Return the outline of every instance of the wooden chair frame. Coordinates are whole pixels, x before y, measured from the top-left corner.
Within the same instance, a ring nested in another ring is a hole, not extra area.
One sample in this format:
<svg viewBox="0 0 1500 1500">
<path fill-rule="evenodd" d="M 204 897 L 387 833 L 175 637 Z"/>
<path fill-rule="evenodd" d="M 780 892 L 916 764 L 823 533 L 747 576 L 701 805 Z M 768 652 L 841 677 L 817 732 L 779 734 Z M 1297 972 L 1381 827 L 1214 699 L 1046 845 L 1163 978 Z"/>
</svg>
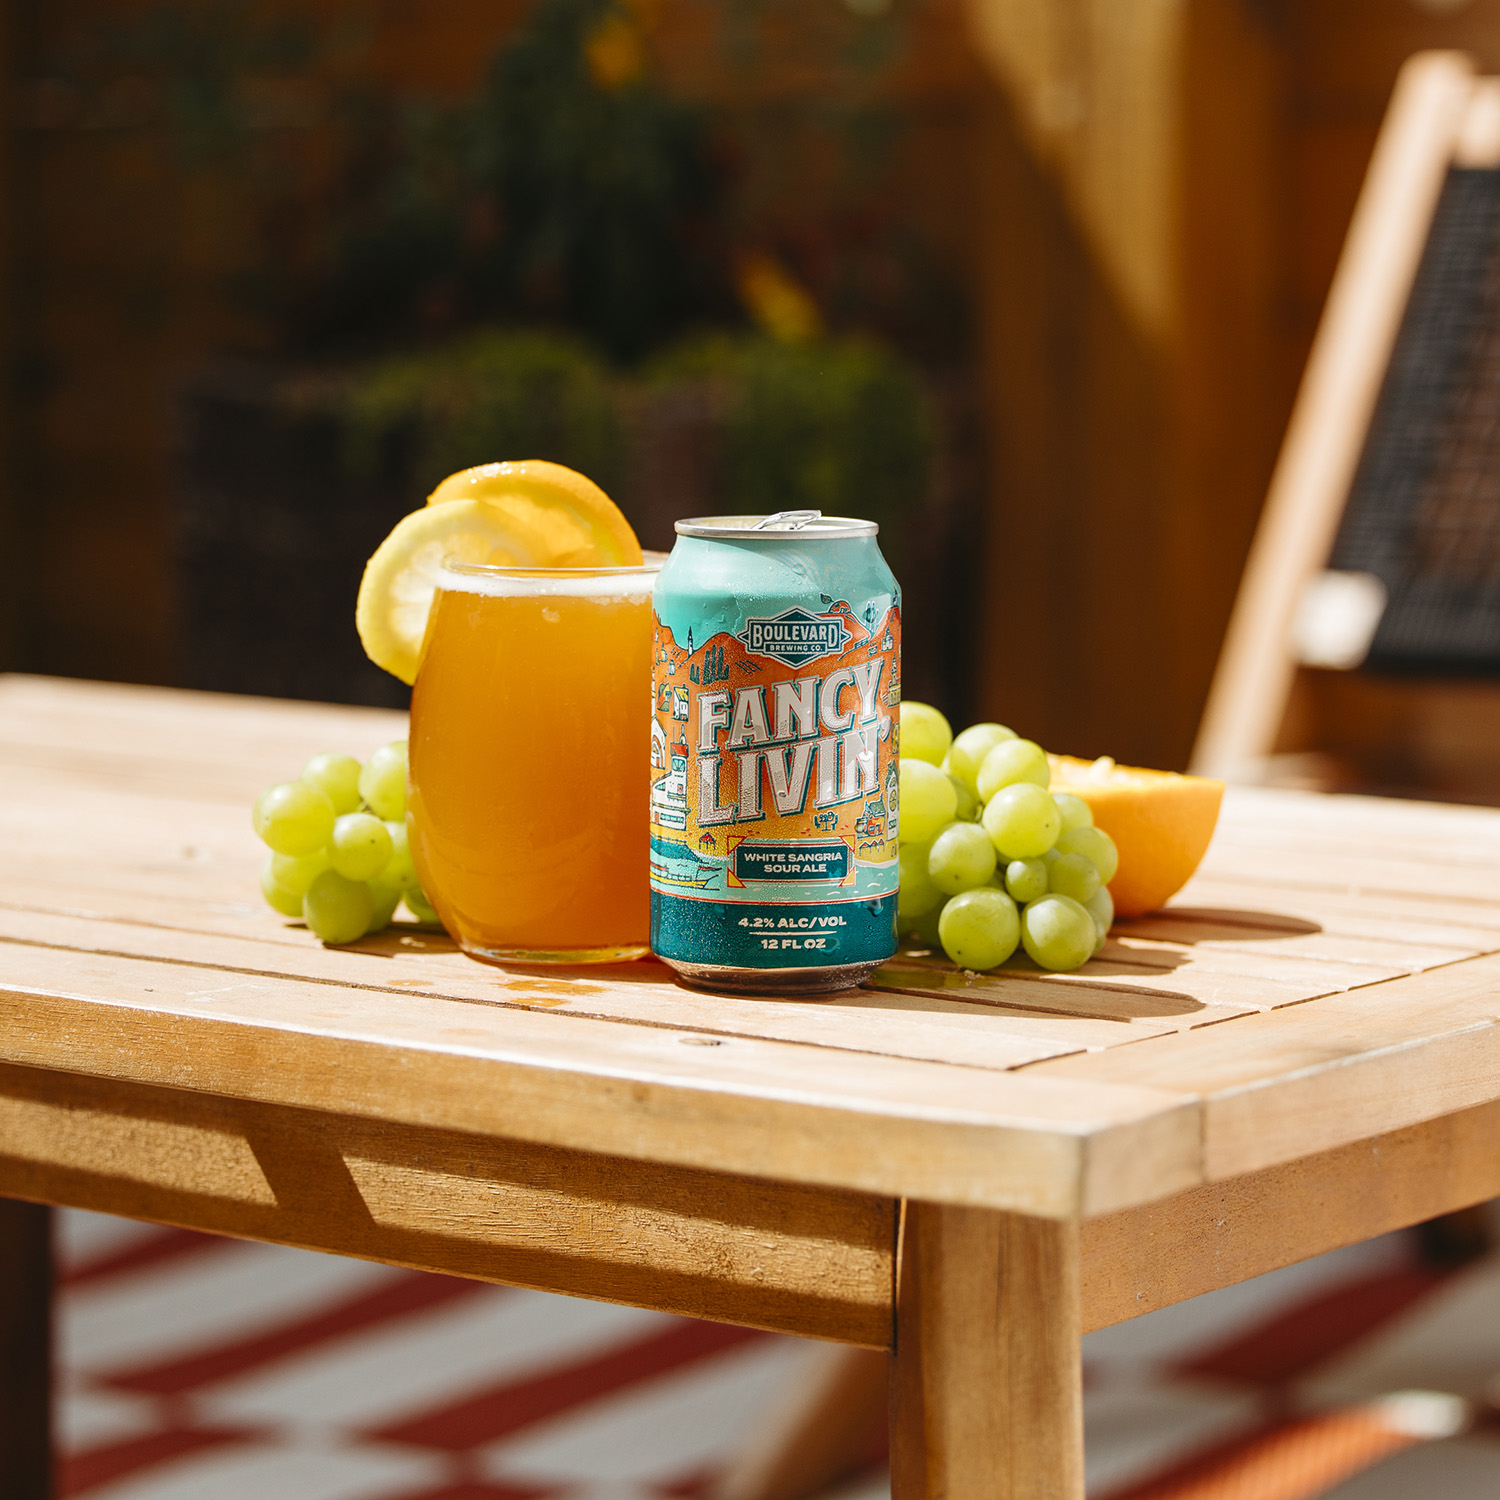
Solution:
<svg viewBox="0 0 1500 1500">
<path fill-rule="evenodd" d="M 1239 591 L 1192 757 L 1193 772 L 1229 780 L 1259 780 L 1276 743 L 1297 668 L 1290 632 L 1303 589 L 1329 560 L 1448 170 L 1453 166 L 1500 168 L 1500 78 L 1476 78 L 1470 58 L 1457 52 L 1430 52 L 1414 55 L 1402 69 L 1384 121 L 1319 326 Z"/>
</svg>

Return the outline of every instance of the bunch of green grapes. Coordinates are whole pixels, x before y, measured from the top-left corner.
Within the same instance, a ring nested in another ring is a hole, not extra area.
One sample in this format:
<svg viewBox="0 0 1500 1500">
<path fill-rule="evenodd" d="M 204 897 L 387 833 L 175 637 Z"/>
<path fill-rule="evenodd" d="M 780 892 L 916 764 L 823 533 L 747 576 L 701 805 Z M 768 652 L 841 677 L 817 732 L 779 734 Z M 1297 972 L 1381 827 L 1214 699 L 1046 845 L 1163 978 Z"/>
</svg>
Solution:
<svg viewBox="0 0 1500 1500">
<path fill-rule="evenodd" d="M 352 756 L 324 753 L 309 759 L 297 780 L 270 786 L 257 798 L 252 816 L 255 831 L 271 850 L 261 872 L 261 891 L 273 909 L 289 917 L 300 917 L 325 944 L 346 944 L 387 927 L 401 902 L 421 923 L 436 924 L 439 920 L 419 883 L 411 857 L 406 826 L 407 743 L 399 739 L 377 749 L 363 765 Z"/>
<path fill-rule="evenodd" d="M 943 950 L 956 965 L 984 971 L 1007 961 L 1019 946 L 1041 967 L 1056 971 L 1075 970 L 1103 947 L 1115 913 L 1107 885 L 1117 872 L 1118 856 L 1112 840 L 1094 825 L 1089 805 L 1071 792 L 1050 792 L 1050 765 L 1042 747 L 993 722 L 973 725 L 955 737 L 944 715 L 929 705 L 910 701 L 901 706 L 899 923 L 903 934 Z"/>
</svg>

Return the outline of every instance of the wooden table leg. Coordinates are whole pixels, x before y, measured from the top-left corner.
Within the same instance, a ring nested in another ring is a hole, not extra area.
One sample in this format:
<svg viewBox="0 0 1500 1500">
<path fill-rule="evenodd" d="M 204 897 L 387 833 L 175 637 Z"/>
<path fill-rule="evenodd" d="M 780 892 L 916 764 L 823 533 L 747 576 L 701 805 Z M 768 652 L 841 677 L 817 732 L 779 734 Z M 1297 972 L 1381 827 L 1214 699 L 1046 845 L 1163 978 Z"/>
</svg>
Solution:
<svg viewBox="0 0 1500 1500">
<path fill-rule="evenodd" d="M 52 1210 L 44 1206 L 0 1198 L 0 1500 L 49 1500 L 52 1493 L 51 1429 L 51 1374 Z"/>
<path fill-rule="evenodd" d="M 908 1202 L 905 1210 L 891 1395 L 892 1500 L 1084 1500 L 1078 1239 L 1076 1225 L 989 1211 Z"/>
</svg>

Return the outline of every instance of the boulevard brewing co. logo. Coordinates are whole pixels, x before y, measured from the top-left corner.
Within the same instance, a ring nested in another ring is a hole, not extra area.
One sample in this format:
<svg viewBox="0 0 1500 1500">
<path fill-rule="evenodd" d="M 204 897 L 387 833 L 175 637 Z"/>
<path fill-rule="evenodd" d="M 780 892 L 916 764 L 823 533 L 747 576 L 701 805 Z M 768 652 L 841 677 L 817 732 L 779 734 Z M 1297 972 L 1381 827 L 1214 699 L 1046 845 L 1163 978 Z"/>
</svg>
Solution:
<svg viewBox="0 0 1500 1500">
<path fill-rule="evenodd" d="M 840 615 L 816 616 L 797 606 L 773 618 L 747 618 L 744 630 L 735 636 L 752 653 L 773 658 L 795 667 L 830 653 L 842 652 L 851 635 Z"/>
</svg>

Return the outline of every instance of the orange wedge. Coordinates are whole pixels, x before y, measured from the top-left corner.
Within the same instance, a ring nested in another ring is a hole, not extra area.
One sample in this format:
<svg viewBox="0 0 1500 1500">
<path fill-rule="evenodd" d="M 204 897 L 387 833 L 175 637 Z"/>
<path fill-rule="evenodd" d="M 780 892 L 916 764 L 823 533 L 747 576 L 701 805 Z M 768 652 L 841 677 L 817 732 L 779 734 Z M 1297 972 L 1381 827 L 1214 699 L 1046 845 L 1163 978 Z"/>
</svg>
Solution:
<svg viewBox="0 0 1500 1500">
<path fill-rule="evenodd" d="M 542 459 L 490 463 L 455 473 L 441 482 L 426 500 L 429 507 L 457 500 L 478 500 L 500 507 L 514 527 L 538 535 L 536 550 L 546 551 L 546 556 L 531 556 L 517 561 L 552 567 L 639 566 L 643 562 L 639 542 L 625 517 L 606 493 L 591 479 L 565 466 Z"/>
<path fill-rule="evenodd" d="M 419 667 L 428 617 L 445 559 L 512 567 L 569 568 L 639 567 L 643 560 L 640 546 L 626 518 L 596 484 L 574 471 L 554 463 L 535 460 L 479 466 L 448 477 L 435 489 L 425 507 L 403 518 L 367 563 L 356 604 L 356 626 L 369 659 L 410 685 Z"/>
<path fill-rule="evenodd" d="M 1092 762 L 1065 756 L 1050 756 L 1053 790 L 1074 792 L 1088 804 L 1097 826 L 1110 836 L 1119 851 L 1119 868 L 1109 887 L 1118 917 L 1133 917 L 1158 909 L 1190 880 L 1206 852 L 1214 832 L 1225 785 L 1220 781 L 1154 770 L 1116 765 L 1108 756 Z"/>
</svg>

